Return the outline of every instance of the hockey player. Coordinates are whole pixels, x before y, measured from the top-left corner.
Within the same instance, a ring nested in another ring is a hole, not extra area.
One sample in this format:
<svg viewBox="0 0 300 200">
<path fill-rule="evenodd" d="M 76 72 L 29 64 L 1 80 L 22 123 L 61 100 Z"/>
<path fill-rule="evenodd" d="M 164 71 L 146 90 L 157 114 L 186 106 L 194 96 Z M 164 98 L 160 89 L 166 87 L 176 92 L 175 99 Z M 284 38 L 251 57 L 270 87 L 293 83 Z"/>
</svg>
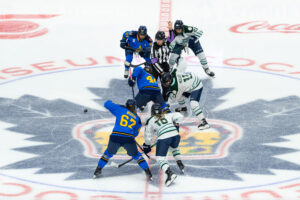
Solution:
<svg viewBox="0 0 300 200">
<path fill-rule="evenodd" d="M 213 77 L 215 76 L 214 72 L 211 71 L 208 66 L 206 57 L 203 50 L 199 40 L 203 33 L 204 32 L 195 27 L 189 26 L 184 25 L 182 21 L 183 20 L 176 20 L 175 24 L 174 25 L 174 31 L 175 37 L 173 41 L 171 43 L 169 47 L 170 47 L 171 53 L 169 63 L 171 68 L 174 68 L 174 66 L 178 60 L 181 54 L 183 49 L 185 49 L 188 53 L 188 48 L 190 48 L 198 58 L 205 72 L 208 76 Z"/>
<path fill-rule="evenodd" d="M 129 86 L 134 87 L 136 81 L 139 91 L 135 98 L 137 105 L 138 108 L 142 111 L 143 111 L 148 102 L 152 101 L 155 103 L 159 103 L 164 112 L 170 112 L 169 108 L 164 100 L 159 87 L 156 79 L 152 74 L 152 67 L 148 65 L 147 64 L 144 68 L 140 67 L 135 67 L 133 71 L 132 77 L 129 78 L 128 81 Z"/>
<path fill-rule="evenodd" d="M 152 40 L 150 36 L 147 35 L 147 30 L 146 26 L 140 26 L 137 31 L 126 31 L 123 35 L 122 39 L 120 42 L 120 46 L 125 50 L 126 62 L 125 60 L 125 67 L 124 78 L 128 78 L 129 72 L 129 66 L 127 63 L 131 63 L 133 59 L 133 53 L 137 53 L 138 54 L 146 60 L 144 61 L 150 62 L 150 56 L 152 44 Z"/>
<path fill-rule="evenodd" d="M 172 28 L 172 24 L 173 23 L 169 22 L 169 33 L 170 35 L 167 39 L 164 32 L 162 31 L 158 31 L 155 36 L 155 41 L 153 44 L 152 50 L 151 53 L 151 57 L 152 59 L 155 58 L 157 59 L 157 62 L 152 65 L 153 67 L 153 74 L 157 80 L 159 76 L 161 79 L 161 75 L 166 72 L 169 72 L 170 70 L 169 63 L 169 56 L 170 52 L 169 47 L 170 44 L 174 38 L 174 33 Z"/>
<path fill-rule="evenodd" d="M 112 114 L 116 116 L 115 126 L 114 127 L 111 135 L 109 141 L 107 148 L 98 163 L 98 165 L 94 173 L 94 178 L 98 178 L 101 174 L 102 170 L 113 155 L 117 153 L 118 149 L 123 146 L 127 152 L 127 154 L 133 158 L 145 172 L 148 179 L 152 180 L 152 175 L 150 171 L 149 167 L 147 163 L 141 154 L 137 149 L 137 145 L 135 139 L 138 134 L 141 127 L 142 126 L 141 121 L 136 112 L 136 104 L 134 100 L 130 99 L 126 101 L 126 106 L 115 104 L 109 100 L 104 103 L 104 107 L 108 109 Z"/>
<path fill-rule="evenodd" d="M 174 111 L 179 112 L 184 112 L 188 110 L 185 104 L 185 100 L 189 98 L 190 100 L 190 106 L 192 111 L 196 117 L 200 120 L 200 124 L 198 125 L 198 129 L 202 130 L 210 127 L 205 118 L 201 108 L 200 107 L 199 103 L 203 88 L 202 80 L 197 76 L 193 73 L 187 72 L 181 73 L 177 73 L 177 69 L 174 69 L 172 73 L 166 73 L 163 75 L 161 80 L 164 87 L 169 88 L 169 90 L 166 94 L 169 99 L 177 101 L 179 103 L 179 107 Z"/>
<path fill-rule="evenodd" d="M 171 113 L 163 114 L 159 104 L 153 104 L 151 108 L 151 117 L 147 121 L 145 127 L 145 143 L 143 144 L 143 148 L 145 153 L 149 153 L 151 150 L 151 142 L 154 135 L 156 136 L 156 157 L 161 169 L 166 173 L 167 177 L 166 182 L 165 180 L 165 185 L 168 186 L 176 179 L 177 175 L 172 172 L 169 166 L 168 162 L 166 158 L 169 148 L 171 147 L 173 155 L 176 161 L 178 166 L 183 173 L 184 171 L 184 166 L 181 160 L 181 157 L 179 149 L 180 136 L 178 132 L 177 127 L 179 127 L 179 124 L 183 117 L 180 113 Z"/>
</svg>

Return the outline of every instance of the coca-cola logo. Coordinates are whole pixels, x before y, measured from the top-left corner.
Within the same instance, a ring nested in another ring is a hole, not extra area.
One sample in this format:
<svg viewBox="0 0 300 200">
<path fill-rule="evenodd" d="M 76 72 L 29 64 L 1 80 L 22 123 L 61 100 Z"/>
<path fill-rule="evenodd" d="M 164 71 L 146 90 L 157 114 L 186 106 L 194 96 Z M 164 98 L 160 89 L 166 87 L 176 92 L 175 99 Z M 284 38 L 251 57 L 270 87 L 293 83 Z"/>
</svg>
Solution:
<svg viewBox="0 0 300 200">
<path fill-rule="evenodd" d="M 23 39 L 36 37 L 41 36 L 47 33 L 48 33 L 48 29 L 35 22 L 41 19 L 45 19 L 54 17 L 59 15 L 32 15 L 28 14 L 24 15 L 9 14 L 7 15 L 0 15 L 0 39 Z"/>
<path fill-rule="evenodd" d="M 272 32 L 283 33 L 300 33 L 300 24 L 289 24 L 285 23 L 277 24 L 271 24 L 266 21 L 249 21 L 251 22 L 247 22 L 232 26 L 229 30 L 232 32 L 237 33 L 243 34 L 248 33 L 268 33 Z"/>
</svg>

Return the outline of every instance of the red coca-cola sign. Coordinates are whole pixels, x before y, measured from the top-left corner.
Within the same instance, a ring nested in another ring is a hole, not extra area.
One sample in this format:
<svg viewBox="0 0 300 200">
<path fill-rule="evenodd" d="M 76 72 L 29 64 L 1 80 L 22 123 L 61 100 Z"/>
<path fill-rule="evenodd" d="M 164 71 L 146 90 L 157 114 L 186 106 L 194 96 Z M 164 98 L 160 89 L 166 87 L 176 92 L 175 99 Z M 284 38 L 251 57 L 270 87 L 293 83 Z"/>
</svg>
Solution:
<svg viewBox="0 0 300 200">
<path fill-rule="evenodd" d="M 33 14 L 35 15 L 29 14 L 9 14 L 5 15 L 0 15 L 0 39 L 23 39 L 36 37 L 41 36 L 47 33 L 48 33 L 48 28 L 44 27 L 37 22 L 38 21 L 42 19 L 46 19 L 54 17 L 59 15 L 49 15 Z"/>
<path fill-rule="evenodd" d="M 247 22 L 232 26 L 229 30 L 232 32 L 237 33 L 243 34 L 252 33 L 277 33 L 300 33 L 300 24 L 286 24 L 288 23 L 272 24 L 268 23 L 268 21 L 249 21 L 251 22 Z"/>
</svg>

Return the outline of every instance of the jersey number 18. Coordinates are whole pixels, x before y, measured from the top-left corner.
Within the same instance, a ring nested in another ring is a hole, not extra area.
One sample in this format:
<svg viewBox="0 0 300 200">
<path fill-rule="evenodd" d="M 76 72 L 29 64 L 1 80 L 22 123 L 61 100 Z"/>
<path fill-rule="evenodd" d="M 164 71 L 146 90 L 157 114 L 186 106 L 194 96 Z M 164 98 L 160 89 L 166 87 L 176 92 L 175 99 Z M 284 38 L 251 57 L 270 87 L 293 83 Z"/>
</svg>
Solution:
<svg viewBox="0 0 300 200">
<path fill-rule="evenodd" d="M 161 118 L 160 120 L 154 122 L 159 126 L 161 126 L 161 124 L 167 124 L 168 122 L 167 119 L 164 118 Z M 159 122 L 159 121 L 161 121 Z M 161 122 L 161 123 L 160 123 Z"/>
</svg>

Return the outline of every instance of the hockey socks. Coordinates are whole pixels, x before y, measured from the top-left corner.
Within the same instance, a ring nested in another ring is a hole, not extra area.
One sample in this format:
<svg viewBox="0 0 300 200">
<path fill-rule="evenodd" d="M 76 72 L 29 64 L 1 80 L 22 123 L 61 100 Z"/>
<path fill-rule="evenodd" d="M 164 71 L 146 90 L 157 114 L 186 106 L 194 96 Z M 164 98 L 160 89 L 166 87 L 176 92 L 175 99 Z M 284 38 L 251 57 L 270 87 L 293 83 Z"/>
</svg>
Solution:
<svg viewBox="0 0 300 200">
<path fill-rule="evenodd" d="M 166 171 L 169 167 L 169 165 L 166 159 L 164 158 L 166 157 L 158 156 L 156 158 L 159 164 L 161 169 L 165 172 L 166 172 Z"/>
<path fill-rule="evenodd" d="M 198 102 L 196 101 L 191 101 L 190 103 L 192 111 L 195 115 L 200 121 L 203 119 L 204 119 L 204 115 L 201 108 L 200 107 Z"/>
<path fill-rule="evenodd" d="M 142 156 L 140 152 L 138 152 L 138 154 L 134 156 L 131 157 L 135 160 L 137 160 L 138 165 L 144 170 L 146 170 L 148 167 L 149 169 L 149 167 L 143 156 Z"/>
<path fill-rule="evenodd" d="M 109 160 L 113 155 L 108 153 L 108 151 L 106 150 L 100 159 L 98 163 L 98 166 L 102 169 L 103 169 Z"/>
<path fill-rule="evenodd" d="M 180 148 L 176 148 L 172 150 L 173 157 L 174 157 L 176 161 L 179 160 L 181 160 L 181 155 L 179 149 Z"/>
<path fill-rule="evenodd" d="M 208 63 L 205 55 L 203 51 L 202 53 L 197 54 L 197 56 L 204 70 L 208 68 L 208 64 L 207 66 Z"/>
</svg>

